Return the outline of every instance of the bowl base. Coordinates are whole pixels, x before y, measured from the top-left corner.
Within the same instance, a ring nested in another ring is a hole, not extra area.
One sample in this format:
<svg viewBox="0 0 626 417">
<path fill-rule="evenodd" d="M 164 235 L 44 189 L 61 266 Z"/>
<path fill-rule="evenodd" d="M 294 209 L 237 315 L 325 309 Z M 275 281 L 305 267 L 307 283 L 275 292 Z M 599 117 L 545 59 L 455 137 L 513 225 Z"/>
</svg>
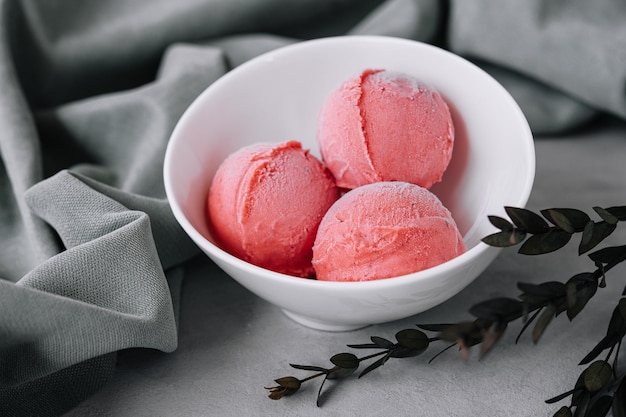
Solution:
<svg viewBox="0 0 626 417">
<path fill-rule="evenodd" d="M 369 324 L 345 324 L 321 321 L 297 314 L 283 309 L 283 313 L 288 317 L 294 321 L 300 324 L 313 329 L 317 330 L 333 332 L 339 332 L 350 331 L 360 329 L 369 326 Z"/>
</svg>

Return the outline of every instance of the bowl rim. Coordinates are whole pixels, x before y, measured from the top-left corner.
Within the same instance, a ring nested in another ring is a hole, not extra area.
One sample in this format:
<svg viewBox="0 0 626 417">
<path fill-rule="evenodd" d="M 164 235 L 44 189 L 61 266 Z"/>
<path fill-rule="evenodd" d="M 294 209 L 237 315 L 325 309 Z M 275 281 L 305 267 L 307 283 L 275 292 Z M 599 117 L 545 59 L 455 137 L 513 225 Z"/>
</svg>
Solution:
<svg viewBox="0 0 626 417">
<path fill-rule="evenodd" d="M 431 279 L 449 270 L 453 270 L 471 264 L 472 260 L 480 258 L 485 252 L 501 250 L 480 241 L 460 255 L 441 264 L 416 272 L 388 278 L 364 281 L 324 281 L 307 278 L 301 278 L 260 267 L 232 255 L 204 237 L 189 221 L 174 196 L 171 172 L 172 154 L 179 140 L 181 130 L 212 90 L 259 62 L 276 59 L 296 49 L 310 48 L 327 43 L 343 43 L 348 44 L 356 42 L 392 43 L 430 50 L 442 55 L 451 60 L 455 60 L 493 80 L 495 88 L 500 89 L 524 132 L 522 136 L 526 138 L 525 150 L 529 157 L 526 176 L 516 201 L 509 204 L 524 207 L 529 199 L 535 178 L 536 164 L 534 141 L 531 129 L 526 118 L 518 104 L 504 87 L 482 68 L 465 58 L 450 51 L 428 43 L 410 39 L 379 35 L 341 35 L 301 41 L 280 47 L 252 58 L 227 72 L 203 90 L 181 115 L 172 132 L 165 152 L 163 173 L 166 195 L 174 217 L 201 250 L 200 242 L 204 243 L 204 249 L 224 263 L 235 265 L 246 273 L 257 276 L 262 275 L 266 278 L 279 283 L 302 286 L 319 289 L 325 288 L 339 290 L 350 288 L 357 291 L 367 289 L 373 290 L 388 287 L 398 287 Z"/>
</svg>

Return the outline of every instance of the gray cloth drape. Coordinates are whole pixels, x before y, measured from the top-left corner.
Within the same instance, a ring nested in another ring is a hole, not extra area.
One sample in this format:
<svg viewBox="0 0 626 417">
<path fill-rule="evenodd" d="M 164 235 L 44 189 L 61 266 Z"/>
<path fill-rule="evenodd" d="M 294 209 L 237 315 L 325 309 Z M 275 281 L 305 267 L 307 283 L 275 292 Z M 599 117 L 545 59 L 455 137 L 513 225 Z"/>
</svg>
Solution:
<svg viewBox="0 0 626 417">
<path fill-rule="evenodd" d="M 626 3 L 620 0 L 523 1 L 509 0 L 358 0 L 187 0 L 171 1 L 109 0 L 0 0 L 0 299 L 0 416 L 59 415 L 102 386 L 114 372 L 116 351 L 131 348 L 150 348 L 169 352 L 176 349 L 178 292 L 184 263 L 199 253 L 175 222 L 165 198 L 161 169 L 168 138 L 182 112 L 204 88 L 235 66 L 266 51 L 305 39 L 334 35 L 373 34 L 409 38 L 439 45 L 477 62 L 501 82 L 519 102 L 535 133 L 550 134 L 584 126 L 600 112 L 626 119 Z"/>
</svg>

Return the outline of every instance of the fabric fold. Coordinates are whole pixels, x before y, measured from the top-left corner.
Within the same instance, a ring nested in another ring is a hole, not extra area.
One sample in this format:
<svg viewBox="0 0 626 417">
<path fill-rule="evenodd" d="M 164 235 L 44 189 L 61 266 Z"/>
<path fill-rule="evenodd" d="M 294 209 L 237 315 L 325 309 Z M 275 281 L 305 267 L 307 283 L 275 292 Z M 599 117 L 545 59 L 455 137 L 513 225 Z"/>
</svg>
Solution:
<svg viewBox="0 0 626 417">
<path fill-rule="evenodd" d="M 149 218 L 145 213 L 128 209 L 86 185 L 65 170 L 30 189 L 26 198 L 33 211 L 44 219 L 56 230 L 67 249 L 43 263 L 25 276 L 15 285 L 1 281 L 3 300 L 1 304 L 2 316 L 14 319 L 1 321 L 3 333 L 21 336 L 7 341 L 1 340 L 2 351 L 0 355 L 2 383 L 10 385 L 40 377 L 91 358 L 131 347 L 147 347 L 168 351 L 175 350 L 177 338 L 172 302 L 169 290 L 154 242 Z"/>
</svg>

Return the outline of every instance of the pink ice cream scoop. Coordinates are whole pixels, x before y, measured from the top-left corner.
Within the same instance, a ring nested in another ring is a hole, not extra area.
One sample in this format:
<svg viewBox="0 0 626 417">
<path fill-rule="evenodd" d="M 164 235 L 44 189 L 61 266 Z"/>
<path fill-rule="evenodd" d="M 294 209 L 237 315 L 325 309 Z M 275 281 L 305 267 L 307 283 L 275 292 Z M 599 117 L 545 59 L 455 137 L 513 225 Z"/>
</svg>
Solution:
<svg viewBox="0 0 626 417">
<path fill-rule="evenodd" d="M 318 140 L 323 160 L 334 176 L 339 187 L 350 188 L 381 181 L 405 181 L 429 188 L 435 183 L 440 181 L 451 159 L 455 132 L 449 108 L 438 92 L 424 83 L 408 75 L 384 70 L 365 70 L 360 75 L 348 80 L 331 93 L 323 105 L 318 116 Z"/>
<path fill-rule="evenodd" d="M 229 156 L 219 167 L 211 184 L 208 199 L 208 214 L 212 230 L 222 248 L 243 260 L 274 271 L 301 277 L 311 277 L 314 273 L 312 265 L 312 248 L 319 223 L 328 209 L 339 198 L 338 190 L 330 173 L 318 159 L 302 148 L 299 142 L 289 141 L 278 144 L 257 144 L 242 148 Z"/>
<path fill-rule="evenodd" d="M 320 224 L 313 249 L 313 262 L 318 280 L 335 281 L 366 281 L 393 277 L 415 272 L 441 264 L 465 252 L 465 246 L 452 215 L 434 194 L 425 188 L 407 182 L 379 182 L 356 188 L 348 192 L 332 205 Z"/>
</svg>

